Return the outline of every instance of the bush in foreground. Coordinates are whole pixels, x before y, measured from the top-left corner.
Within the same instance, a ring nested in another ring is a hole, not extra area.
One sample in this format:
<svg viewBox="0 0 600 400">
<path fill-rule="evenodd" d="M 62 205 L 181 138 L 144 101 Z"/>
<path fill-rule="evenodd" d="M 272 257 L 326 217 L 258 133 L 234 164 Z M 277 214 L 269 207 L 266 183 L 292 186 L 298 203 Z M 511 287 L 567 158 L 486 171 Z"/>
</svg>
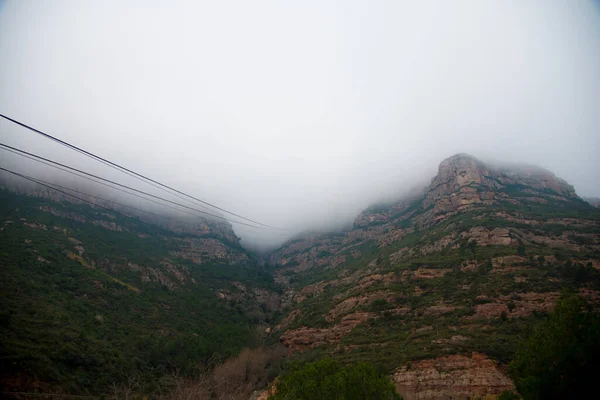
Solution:
<svg viewBox="0 0 600 400">
<path fill-rule="evenodd" d="M 565 291 L 561 296 L 553 313 L 532 335 L 523 342 L 509 366 L 509 371 L 519 392 L 525 400 L 579 398 L 586 398 L 595 391 L 598 372 L 600 368 L 600 318 L 581 297 Z"/>
<path fill-rule="evenodd" d="M 394 385 L 388 377 L 379 373 L 371 364 L 359 363 L 346 367 L 331 359 L 323 359 L 318 361 L 300 366 L 293 367 L 288 373 L 281 376 L 276 384 L 275 393 L 268 399 L 273 400 L 360 400 L 364 399 L 383 400 L 398 400 L 402 398 L 396 393 Z"/>
</svg>

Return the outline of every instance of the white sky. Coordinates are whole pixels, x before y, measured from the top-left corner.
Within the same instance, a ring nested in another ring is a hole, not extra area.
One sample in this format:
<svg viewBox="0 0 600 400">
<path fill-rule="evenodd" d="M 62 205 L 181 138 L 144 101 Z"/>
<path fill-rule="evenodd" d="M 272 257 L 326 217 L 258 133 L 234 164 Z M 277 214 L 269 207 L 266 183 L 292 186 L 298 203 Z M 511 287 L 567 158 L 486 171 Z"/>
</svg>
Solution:
<svg viewBox="0 0 600 400">
<path fill-rule="evenodd" d="M 382 197 L 398 193 L 434 176 L 442 158 L 464 151 L 478 157 L 539 164 L 573 184 L 580 195 L 600 196 L 600 3 L 573 0 L 555 1 L 297 1 L 0 1 L 0 112 L 200 197 L 263 222 L 297 230 L 328 227 L 353 218 L 360 209 Z M 90 164 L 9 123 L 0 120 L 1 141 L 90 168 Z M 277 241 L 239 229 L 246 244 Z"/>
</svg>

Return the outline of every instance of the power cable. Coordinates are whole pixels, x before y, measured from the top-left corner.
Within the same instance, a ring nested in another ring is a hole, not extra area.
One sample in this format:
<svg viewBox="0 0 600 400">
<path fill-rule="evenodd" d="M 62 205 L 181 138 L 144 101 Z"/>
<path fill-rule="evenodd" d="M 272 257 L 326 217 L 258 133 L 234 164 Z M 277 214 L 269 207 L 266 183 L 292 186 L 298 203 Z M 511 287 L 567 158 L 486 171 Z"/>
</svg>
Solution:
<svg viewBox="0 0 600 400">
<path fill-rule="evenodd" d="M 115 213 L 122 216 L 144 224 L 151 225 L 133 216 L 128 215 L 107 207 L 102 206 L 98 204 L 94 204 L 94 203 L 81 197 L 77 196 L 43 183 L 25 175 L 12 171 L 2 167 L 0 167 L 0 171 L 4 171 L 22 178 L 38 184 L 61 193 L 92 205 Z"/>
<path fill-rule="evenodd" d="M 59 170 L 104 186 L 124 193 L 162 206 L 190 215 L 197 216 L 197 214 L 171 206 L 167 204 L 140 195 L 133 192 L 130 192 L 117 186 L 112 185 L 78 173 L 52 164 L 51 163 L 40 160 L 28 155 L 19 153 L 19 152 L 6 148 L 1 148 L 1 149 L 31 160 L 51 167 Z"/>
<path fill-rule="evenodd" d="M 171 220 L 172 218 L 159 214 L 132 206 L 121 203 L 88 193 L 53 183 L 29 176 L 25 175 L 20 176 L 24 178 L 37 183 L 43 184 L 48 187 L 51 187 L 54 191 L 56 187 L 57 188 L 63 189 L 93 198 L 117 205 L 123 207 L 130 208 L 130 209 L 145 213 L 166 219 Z M 11 172 L 10 170 L 6 172 Z"/>
<path fill-rule="evenodd" d="M 158 185 L 163 191 L 167 191 L 166 189 L 214 208 L 218 210 L 256 224 L 273 229 L 280 230 L 285 230 L 262 223 L 232 212 L 173 188 L 167 185 L 131 170 L 118 164 L 83 149 L 44 132 L 0 113 L 0 117 L 34 132 L 44 137 L 96 160 L 122 172 L 134 177 L 137 179 L 153 185 L 154 186 Z"/>
<path fill-rule="evenodd" d="M 11 146 L 1 143 L 0 146 L 5 150 L 9 149 L 28 156 L 32 157 L 36 159 L 45 161 L 52 164 L 95 178 L 127 189 L 148 196 L 194 211 L 233 223 L 259 229 L 265 229 L 263 227 L 249 224 L 239 221 L 229 219 L 219 215 L 210 213 L 169 200 L 134 188 L 84 171 L 37 155 Z"/>
</svg>

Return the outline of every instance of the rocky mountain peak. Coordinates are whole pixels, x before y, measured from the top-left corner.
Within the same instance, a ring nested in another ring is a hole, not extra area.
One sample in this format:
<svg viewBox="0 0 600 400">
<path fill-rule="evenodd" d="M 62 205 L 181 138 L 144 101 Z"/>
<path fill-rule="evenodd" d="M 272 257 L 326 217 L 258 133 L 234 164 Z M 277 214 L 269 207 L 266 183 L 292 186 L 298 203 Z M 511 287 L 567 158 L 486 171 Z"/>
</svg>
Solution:
<svg viewBox="0 0 600 400">
<path fill-rule="evenodd" d="M 481 183 L 486 175 L 489 175 L 489 171 L 484 164 L 473 156 L 463 153 L 459 153 L 444 160 L 440 163 L 438 175 L 433 180 L 443 181 L 452 180 L 459 186 L 464 186 L 473 183 Z"/>
<path fill-rule="evenodd" d="M 433 179 L 426 192 L 425 198 L 422 203 L 425 208 L 432 206 L 440 199 L 444 197 L 461 191 L 466 192 L 473 192 L 473 190 L 461 190 L 470 186 L 486 186 L 492 188 L 497 187 L 497 182 L 493 181 L 491 171 L 480 161 L 474 157 L 464 153 L 460 153 L 446 159 L 440 163 L 438 173 Z M 469 199 L 474 199 L 470 195 Z"/>
<path fill-rule="evenodd" d="M 496 398 L 504 391 L 514 391 L 514 385 L 506 375 L 506 361 L 512 357 L 520 339 L 507 333 L 501 350 L 492 335 L 529 324 L 534 327 L 540 316 L 554 309 L 564 285 L 578 287 L 579 293 L 595 302 L 600 300 L 598 273 L 600 242 L 600 213 L 577 197 L 572 186 L 545 169 L 531 165 L 486 163 L 466 154 L 458 154 L 443 160 L 429 186 L 392 203 L 373 204 L 356 218 L 353 228 L 345 232 L 294 239 L 272 253 L 270 263 L 277 266 L 273 279 L 285 289 L 281 305 L 290 312 L 273 328 L 273 334 L 291 353 L 329 354 L 332 358 L 374 360 L 388 365 L 398 392 L 406 399 L 431 400 L 445 398 Z M 590 279 L 576 272 L 585 270 Z"/>
<path fill-rule="evenodd" d="M 491 202 L 495 196 L 495 190 L 500 187 L 500 183 L 497 179 L 497 174 L 475 157 L 462 153 L 448 158 L 440 163 L 438 173 L 432 180 L 426 191 L 422 205 L 425 209 L 433 207 L 435 215 L 456 211 L 464 207 L 479 203 Z"/>
<path fill-rule="evenodd" d="M 515 205 L 529 203 L 544 204 L 555 201 L 566 202 L 579 200 L 573 187 L 546 169 L 534 165 L 510 163 L 496 164 L 486 163 L 468 154 L 460 153 L 443 160 L 439 165 L 438 173 L 427 187 L 407 196 L 392 204 L 374 205 L 365 210 L 355 219 L 354 226 L 360 227 L 385 224 L 410 209 L 415 214 L 415 201 L 420 201 L 420 207 L 425 211 L 414 222 L 422 228 L 446 219 L 454 214 L 472 210 L 477 207 L 485 207 L 502 203 Z"/>
<path fill-rule="evenodd" d="M 573 187 L 547 170 L 536 166 L 512 164 L 505 164 L 501 166 L 486 164 L 474 157 L 467 154 L 461 153 L 448 158 L 441 162 L 438 173 L 432 180 L 426 191 L 422 205 L 426 209 L 432 209 L 428 216 L 434 218 L 425 218 L 429 223 L 444 219 L 443 215 L 467 210 L 478 205 L 489 205 L 504 201 L 517 202 L 526 199 L 533 202 L 542 203 L 551 197 L 557 200 L 568 201 L 577 198 Z"/>
</svg>

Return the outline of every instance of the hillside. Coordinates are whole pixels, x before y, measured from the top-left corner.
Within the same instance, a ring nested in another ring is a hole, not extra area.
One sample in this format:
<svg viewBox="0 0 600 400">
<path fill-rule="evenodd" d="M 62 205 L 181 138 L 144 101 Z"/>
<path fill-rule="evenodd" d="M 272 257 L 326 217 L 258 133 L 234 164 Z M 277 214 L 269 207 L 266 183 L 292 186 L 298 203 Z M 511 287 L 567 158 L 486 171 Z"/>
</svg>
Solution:
<svg viewBox="0 0 600 400">
<path fill-rule="evenodd" d="M 21 194 L 2 189 L 0 193 L 0 256 L 3 276 L 0 285 L 1 308 L 0 385 L 3 390 L 84 393 L 106 393 L 111 386 L 134 381 L 147 392 L 161 385 L 160 378 L 171 373 L 189 374 L 201 367 L 238 353 L 243 346 L 251 346 L 263 339 L 256 327 L 269 321 L 280 302 L 270 272 L 242 247 L 229 224 L 196 218 L 188 223 L 153 221 L 147 217 L 126 218 L 118 213 L 85 204 L 74 204 L 43 190 Z"/>
<path fill-rule="evenodd" d="M 277 376 L 284 362 L 319 360 L 328 355 L 343 365 L 366 361 L 393 378 L 396 389 L 406 400 L 492 396 L 515 389 L 506 369 L 520 341 L 553 310 L 561 292 L 566 286 L 600 307 L 600 210 L 577 196 L 572 186 L 544 169 L 526 165 L 490 165 L 462 153 L 442 161 L 438 173 L 422 191 L 395 202 L 370 207 L 357 216 L 352 227 L 343 232 L 303 235 L 289 241 L 263 260 L 243 248 L 229 222 L 196 217 L 181 221 L 123 209 L 90 197 L 92 205 L 35 186 L 12 186 L 0 190 L 0 258 L 4 274 L 0 284 L 1 305 L 0 388 L 5 391 L 17 391 L 104 395 L 116 386 L 131 388 L 136 395 L 165 394 L 174 387 L 173 374 L 186 378 L 215 370 L 220 375 L 212 378 L 216 385 L 228 385 L 226 397 L 243 387 L 246 396 Z M 215 388 L 208 389 L 197 383 L 210 398 L 223 398 Z M 265 346 L 239 353 L 243 347 Z M 280 343 L 288 356 L 281 356 Z"/>
<path fill-rule="evenodd" d="M 369 361 L 384 368 L 394 379 L 398 392 L 408 399 L 459 398 L 497 394 L 514 387 L 504 370 L 511 358 L 519 340 L 553 308 L 562 288 L 570 287 L 593 302 L 600 301 L 600 211 L 578 197 L 572 186 L 543 169 L 525 165 L 488 165 L 468 155 L 460 154 L 442 161 L 436 176 L 422 194 L 388 205 L 372 207 L 358 216 L 352 229 L 344 233 L 311 235 L 288 242 L 271 255 L 271 263 L 278 266 L 274 280 L 286 288 L 282 299 L 285 315 L 275 327 L 271 341 L 279 341 L 288 347 L 293 358 L 311 359 L 329 355 L 344 362 Z"/>
</svg>

